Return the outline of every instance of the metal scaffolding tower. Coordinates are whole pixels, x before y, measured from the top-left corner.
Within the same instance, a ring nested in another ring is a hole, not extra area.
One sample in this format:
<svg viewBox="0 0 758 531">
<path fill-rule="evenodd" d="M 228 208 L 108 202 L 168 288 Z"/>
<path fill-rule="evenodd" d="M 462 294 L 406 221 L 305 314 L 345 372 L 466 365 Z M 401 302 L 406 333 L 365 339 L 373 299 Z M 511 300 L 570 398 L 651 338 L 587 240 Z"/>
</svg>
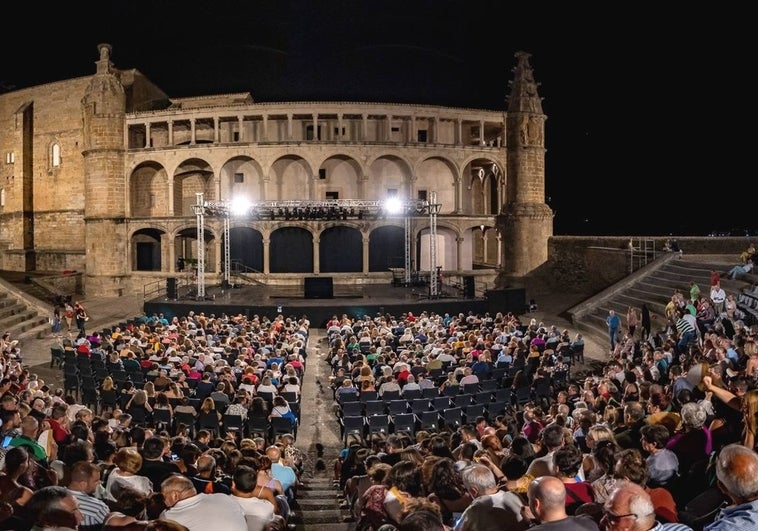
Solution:
<svg viewBox="0 0 758 531">
<path fill-rule="evenodd" d="M 437 271 L 437 218 L 441 205 L 437 203 L 437 196 L 435 191 L 430 192 L 430 200 L 426 203 L 425 207 L 428 211 L 430 219 L 430 283 L 430 298 L 438 298 L 440 294 L 440 284 Z"/>
<path fill-rule="evenodd" d="M 206 207 L 203 193 L 196 193 L 196 204 L 192 207 L 196 215 L 197 233 L 197 300 L 205 299 L 205 240 L 204 236 L 205 214 Z"/>
</svg>

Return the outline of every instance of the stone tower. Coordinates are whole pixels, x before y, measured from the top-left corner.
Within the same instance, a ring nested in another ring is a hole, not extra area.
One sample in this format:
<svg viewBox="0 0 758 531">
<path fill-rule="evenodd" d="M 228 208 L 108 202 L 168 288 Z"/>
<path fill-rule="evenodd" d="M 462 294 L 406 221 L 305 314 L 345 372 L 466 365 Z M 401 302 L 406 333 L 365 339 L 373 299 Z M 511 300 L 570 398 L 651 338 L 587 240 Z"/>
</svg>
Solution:
<svg viewBox="0 0 758 531">
<path fill-rule="evenodd" d="M 125 221 L 127 201 L 124 168 L 126 95 L 118 75 L 110 60 L 111 45 L 100 43 L 96 73 L 92 78 L 82 100 L 84 177 L 85 185 L 85 204 L 84 221 L 86 253 L 87 257 L 85 287 L 86 292 L 109 296 L 122 295 L 122 284 L 128 272 L 127 234 Z"/>
<path fill-rule="evenodd" d="M 507 166 L 506 202 L 502 211 L 497 217 L 497 226 L 503 237 L 502 271 L 498 279 L 498 287 L 503 287 L 515 278 L 522 277 L 548 260 L 548 240 L 553 234 L 553 212 L 545 202 L 545 161 L 544 128 L 546 120 L 529 60 L 530 54 L 518 51 L 515 55 L 517 59 L 508 102 L 506 121 L 506 144 Z"/>
</svg>

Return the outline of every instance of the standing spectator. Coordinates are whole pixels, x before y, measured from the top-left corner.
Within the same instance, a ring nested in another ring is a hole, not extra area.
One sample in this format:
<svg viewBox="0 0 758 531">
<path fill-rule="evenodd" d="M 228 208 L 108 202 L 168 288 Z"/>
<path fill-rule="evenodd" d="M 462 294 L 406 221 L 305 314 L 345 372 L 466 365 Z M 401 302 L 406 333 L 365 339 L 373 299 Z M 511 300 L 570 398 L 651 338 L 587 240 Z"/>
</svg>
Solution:
<svg viewBox="0 0 758 531">
<path fill-rule="evenodd" d="M 726 299 L 726 294 L 723 288 L 718 283 L 716 286 L 712 286 L 710 293 L 710 298 L 717 316 L 721 315 L 724 310 L 724 303 Z M 730 278 L 735 278 L 730 275 Z"/>
<path fill-rule="evenodd" d="M 640 320 L 640 316 L 636 308 L 629 306 L 627 312 L 626 318 L 628 331 L 629 331 L 629 336 L 633 338 L 638 325 Z"/>
<path fill-rule="evenodd" d="M 608 315 L 606 319 L 606 324 L 607 324 L 610 342 L 610 352 L 613 352 L 620 330 L 621 322 L 619 317 L 618 317 L 613 309 L 610 309 Z"/>
<path fill-rule="evenodd" d="M 67 330 L 71 330 L 75 314 L 75 310 L 69 301 L 66 301 L 64 308 L 64 317 L 67 324 Z"/>
<path fill-rule="evenodd" d="M 84 307 L 80 302 L 76 302 L 74 306 L 76 325 L 79 332 L 82 337 L 86 337 L 85 322 L 89 320 L 89 318 Z"/>
</svg>

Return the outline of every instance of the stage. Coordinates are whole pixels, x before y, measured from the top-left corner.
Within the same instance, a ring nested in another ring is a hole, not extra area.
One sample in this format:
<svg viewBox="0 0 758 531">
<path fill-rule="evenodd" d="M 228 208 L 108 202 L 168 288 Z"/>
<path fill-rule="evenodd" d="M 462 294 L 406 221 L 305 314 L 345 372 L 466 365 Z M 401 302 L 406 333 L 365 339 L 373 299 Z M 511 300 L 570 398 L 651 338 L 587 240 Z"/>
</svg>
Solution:
<svg viewBox="0 0 758 531">
<path fill-rule="evenodd" d="M 524 289 L 488 290 L 483 297 L 463 297 L 462 291 L 444 286 L 441 295 L 433 298 L 429 296 L 428 286 L 406 287 L 376 284 L 356 285 L 334 285 L 332 290 L 321 290 L 322 286 L 312 287 L 307 294 L 305 284 L 300 286 L 278 286 L 242 285 L 238 287 L 226 288 L 219 285 L 206 286 L 204 298 L 198 298 L 191 288 L 179 288 L 174 299 L 163 297 L 145 301 L 144 310 L 147 315 L 163 313 L 167 318 L 186 315 L 191 311 L 218 315 L 222 314 L 251 316 L 257 314 L 271 316 L 279 314 L 296 317 L 307 316 L 314 327 L 321 327 L 334 315 L 346 314 L 351 317 L 375 316 L 381 314 L 398 315 L 410 311 L 417 315 L 424 311 L 432 311 L 440 315 L 472 312 L 481 314 L 485 313 L 508 312 L 521 313 L 526 305 Z"/>
</svg>

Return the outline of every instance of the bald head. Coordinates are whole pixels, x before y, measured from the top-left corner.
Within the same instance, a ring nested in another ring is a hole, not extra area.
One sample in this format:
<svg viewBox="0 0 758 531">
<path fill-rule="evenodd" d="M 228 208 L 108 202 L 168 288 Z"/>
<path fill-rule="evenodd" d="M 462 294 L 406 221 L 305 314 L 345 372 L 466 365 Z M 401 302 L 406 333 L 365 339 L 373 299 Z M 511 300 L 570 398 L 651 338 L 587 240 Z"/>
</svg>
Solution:
<svg viewBox="0 0 758 531">
<path fill-rule="evenodd" d="M 271 446 L 267 447 L 266 454 L 272 462 L 277 462 L 280 460 L 281 456 L 281 450 L 276 446 Z"/>
<path fill-rule="evenodd" d="M 630 515 L 623 518 L 635 518 L 637 526 L 641 529 L 650 529 L 655 521 L 655 508 L 649 495 L 641 485 L 627 481 L 619 481 L 604 505 L 604 509 L 608 514 L 621 515 Z"/>
<path fill-rule="evenodd" d="M 565 502 L 566 498 L 566 490 L 562 481 L 553 476 L 542 476 L 532 481 L 529 486 L 528 493 L 529 505 L 533 513 L 542 523 L 560 520 L 566 518 Z"/>
<path fill-rule="evenodd" d="M 740 444 L 731 444 L 724 447 L 717 457 L 716 470 L 717 477 L 734 503 L 743 503 L 758 498 L 758 455 L 752 450 Z"/>
</svg>

